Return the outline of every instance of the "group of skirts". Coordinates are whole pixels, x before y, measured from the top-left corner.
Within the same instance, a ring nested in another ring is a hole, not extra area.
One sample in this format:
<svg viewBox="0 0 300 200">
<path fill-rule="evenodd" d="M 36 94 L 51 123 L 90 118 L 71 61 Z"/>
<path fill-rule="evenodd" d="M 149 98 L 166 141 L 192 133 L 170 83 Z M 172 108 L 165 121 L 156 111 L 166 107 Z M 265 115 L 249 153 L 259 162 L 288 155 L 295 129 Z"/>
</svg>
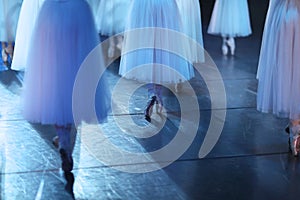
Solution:
<svg viewBox="0 0 300 200">
<path fill-rule="evenodd" d="M 81 64 L 89 53 L 100 43 L 99 34 L 110 36 L 121 33 L 125 36 L 122 50 L 126 51 L 139 45 L 150 45 L 152 48 L 143 48 L 127 52 L 121 56 L 119 74 L 129 79 L 134 79 L 140 82 L 161 84 L 168 83 L 177 83 L 183 79 L 187 81 L 194 77 L 193 62 L 204 62 L 203 50 L 188 48 L 192 46 L 181 42 L 187 40 L 166 40 L 166 33 L 173 39 L 179 38 L 173 32 L 182 34 L 203 47 L 200 6 L 198 0 L 113 0 L 109 1 L 93 0 L 22 0 L 8 1 L 0 0 L 0 9 L 9 1 L 12 5 L 8 6 L 7 12 L 0 12 L 4 17 L 12 12 L 14 6 L 21 4 L 17 26 L 14 21 L 0 23 L 0 40 L 5 42 L 15 39 L 15 53 L 12 68 L 16 70 L 25 70 L 25 74 L 23 98 L 25 118 L 30 121 L 46 124 L 60 124 L 73 123 L 72 108 L 72 88 Z M 278 116 L 293 119 L 300 119 L 300 94 L 299 90 L 300 82 L 300 70 L 299 63 L 300 55 L 300 30 L 299 0 L 271 0 L 266 18 L 257 74 L 258 86 L 257 108 L 261 111 L 274 113 Z M 209 34 L 232 36 L 237 37 L 251 34 L 248 9 L 246 0 L 216 0 L 208 30 Z M 106 113 L 101 117 L 105 118 L 110 108 L 110 92 L 106 85 L 101 91 L 99 102 L 105 102 L 98 112 Z M 185 47 L 185 55 L 181 56 L 168 52 L 168 49 Z M 130 30 L 141 30 L 131 34 Z M 15 35 L 9 33 L 15 28 Z M 97 67 L 105 67 L 101 62 Z M 247 8 L 247 13 L 241 10 Z M 242 14 L 244 17 L 234 17 Z"/>
</svg>

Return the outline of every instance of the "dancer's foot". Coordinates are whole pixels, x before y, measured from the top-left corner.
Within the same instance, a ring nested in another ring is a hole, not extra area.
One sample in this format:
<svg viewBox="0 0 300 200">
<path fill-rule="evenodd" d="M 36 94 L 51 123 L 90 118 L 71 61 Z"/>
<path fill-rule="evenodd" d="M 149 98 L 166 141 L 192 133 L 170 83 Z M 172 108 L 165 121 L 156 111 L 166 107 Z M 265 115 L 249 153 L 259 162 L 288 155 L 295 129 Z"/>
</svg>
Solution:
<svg viewBox="0 0 300 200">
<path fill-rule="evenodd" d="M 52 138 L 52 143 L 57 149 L 59 146 L 59 138 L 60 137 L 56 136 Z"/>
<path fill-rule="evenodd" d="M 294 156 L 298 156 L 300 151 L 300 125 L 295 125 L 297 126 L 291 126 L 289 132 L 290 132 L 289 141 L 289 146 L 291 151 Z"/>
<path fill-rule="evenodd" d="M 149 122 L 151 123 L 151 116 L 153 111 L 153 107 L 155 103 L 157 100 L 156 96 L 152 96 L 150 100 L 148 101 L 147 106 L 145 110 L 145 119 Z"/>
<path fill-rule="evenodd" d="M 108 56 L 109 58 L 113 58 L 114 57 L 115 49 L 114 47 L 110 46 L 108 49 Z"/>
<path fill-rule="evenodd" d="M 180 93 L 182 89 L 182 83 L 180 79 L 179 83 L 176 83 L 175 86 L 175 91 L 176 93 Z"/>
<path fill-rule="evenodd" d="M 65 172 L 71 172 L 73 169 L 73 159 L 71 154 L 70 156 L 70 152 L 69 154 L 65 149 L 61 148 L 59 151 L 61 156 L 62 164 L 62 170 Z"/>
<path fill-rule="evenodd" d="M 230 37 L 227 41 L 227 45 L 230 47 L 231 55 L 234 55 L 235 53 L 235 41 L 233 37 Z"/>
<path fill-rule="evenodd" d="M 228 53 L 228 48 L 226 44 L 223 44 L 222 47 L 222 51 L 223 55 L 227 55 Z"/>
<path fill-rule="evenodd" d="M 75 199 L 75 194 L 74 196 L 73 188 L 75 180 L 74 176 L 72 172 L 66 172 L 65 171 L 64 176 L 67 182 L 65 186 L 65 190 L 70 194 L 73 199 Z"/>
<path fill-rule="evenodd" d="M 161 98 L 157 98 L 156 103 L 156 113 L 160 113 L 158 114 L 162 113 L 163 109 L 163 102 Z"/>
<path fill-rule="evenodd" d="M 122 48 L 122 43 L 119 42 L 119 44 L 118 42 L 116 46 L 121 52 Z"/>
<path fill-rule="evenodd" d="M 5 47 L 4 50 L 3 48 L 1 52 L 2 56 L 2 60 L 5 65 L 9 64 L 8 63 L 8 52 L 7 54 Z"/>
<path fill-rule="evenodd" d="M 123 36 L 119 35 L 117 38 L 117 42 L 116 47 L 121 51 L 122 50 L 123 40 Z"/>
<path fill-rule="evenodd" d="M 9 41 L 7 48 L 6 46 L 5 50 L 8 54 L 10 58 L 10 62 L 12 62 L 14 53 L 14 47 L 12 43 L 10 42 Z"/>
</svg>

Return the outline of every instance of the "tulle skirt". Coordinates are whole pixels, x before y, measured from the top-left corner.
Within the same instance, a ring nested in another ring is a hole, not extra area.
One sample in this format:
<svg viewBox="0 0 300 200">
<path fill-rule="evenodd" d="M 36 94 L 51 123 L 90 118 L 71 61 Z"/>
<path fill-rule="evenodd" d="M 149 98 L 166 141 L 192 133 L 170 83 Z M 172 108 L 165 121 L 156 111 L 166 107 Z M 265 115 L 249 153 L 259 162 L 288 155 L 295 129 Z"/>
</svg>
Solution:
<svg viewBox="0 0 300 200">
<path fill-rule="evenodd" d="M 161 84 L 168 83 L 177 83 L 182 81 L 191 79 L 194 75 L 194 69 L 186 60 L 183 55 L 178 55 L 168 50 L 176 50 L 184 48 L 189 45 L 181 42 L 182 37 L 174 37 L 173 32 L 176 31 L 181 31 L 179 20 L 180 20 L 179 11 L 175 0 L 134 0 L 131 7 L 127 26 L 125 32 L 119 71 L 120 75 L 128 79 L 133 79 L 141 82 Z M 153 27 L 154 29 L 149 30 L 148 27 Z M 137 30 L 139 32 L 130 32 Z M 133 47 L 137 49 L 132 49 Z"/>
<path fill-rule="evenodd" d="M 300 4 L 298 0 L 277 0 L 271 2 L 265 27 L 259 62 L 258 73 L 257 77 L 259 82 L 258 86 L 257 107 L 259 111 L 272 113 L 280 117 L 295 119 L 300 119 L 300 69 L 299 65 L 300 61 Z"/>
<path fill-rule="evenodd" d="M 89 6 L 85 0 L 46 0 L 42 6 L 36 22 L 32 37 L 33 38 L 30 46 L 27 63 L 27 69 L 25 74 L 23 98 L 24 102 L 24 116 L 28 121 L 36 123 L 65 125 L 74 123 L 72 109 L 72 99 L 73 87 L 76 75 L 80 68 L 81 64 L 89 53 L 99 44 L 99 39 L 91 11 Z M 97 91 L 96 102 L 100 106 L 96 106 L 98 116 L 100 121 L 104 120 L 110 108 L 110 98 L 108 88 L 105 81 L 100 81 L 100 86 Z M 92 68 L 95 72 L 100 68 L 104 67 L 102 55 L 99 53 L 102 63 L 94 63 L 96 67 Z M 85 82 L 89 82 L 89 76 Z M 91 77 L 94 72 L 90 71 Z M 91 102 L 88 98 L 86 102 Z M 91 119 L 81 119 L 87 121 Z M 80 9 L 80 15 L 77 13 Z M 84 90 L 89 88 L 81 88 Z M 88 116 L 84 114 L 81 116 Z"/>
<path fill-rule="evenodd" d="M 31 39 L 33 29 L 40 9 L 42 5 L 45 0 L 24 0 L 22 4 L 22 5 L 19 17 L 16 35 L 14 53 L 14 58 L 12 61 L 12 69 L 17 70 L 25 70 L 28 55 L 28 51 Z"/>
<path fill-rule="evenodd" d="M 248 6 L 247 0 L 216 0 L 213 10 L 208 29 L 208 33 L 211 34 L 224 36 L 235 37 L 242 37 L 250 35 L 252 32 L 250 22 Z"/>
<path fill-rule="evenodd" d="M 204 62 L 203 40 L 202 27 L 201 16 L 200 5 L 199 0 L 177 0 L 177 3 L 179 10 L 181 18 L 182 28 L 183 26 L 183 32 L 193 40 L 189 46 L 191 46 L 190 52 L 193 59 L 193 62 Z M 201 49 L 197 48 L 197 46 L 193 43 L 197 42 L 201 47 Z"/>
<path fill-rule="evenodd" d="M 128 12 L 130 6 L 131 0 L 102 0 L 99 5 L 97 12 L 96 19 L 96 26 L 98 30 L 101 35 L 112 36 L 112 35 L 120 33 L 124 31 L 126 20 L 127 20 Z"/>
<path fill-rule="evenodd" d="M 86 0 L 89 4 L 93 13 L 94 17 L 95 21 L 96 20 L 97 12 L 100 2 L 100 0 Z"/>
<path fill-rule="evenodd" d="M 21 6 L 22 4 L 22 0 L 0 0 L 0 41 L 11 42 L 15 41 L 17 25 Z"/>
<path fill-rule="evenodd" d="M 271 66 L 275 64 L 269 62 L 275 62 L 274 58 L 273 60 L 268 58 L 274 57 L 276 50 L 277 49 L 274 49 L 277 38 L 276 39 L 277 33 L 276 27 L 277 28 L 279 27 L 280 19 L 278 15 L 278 11 L 277 10 L 281 3 L 279 2 L 282 0 L 270 0 L 269 5 L 266 17 L 265 22 L 263 33 L 263 37 L 262 39 L 260 53 L 258 67 L 256 76 L 258 80 L 259 79 L 260 79 L 262 72 L 266 70 L 266 66 Z M 277 19 L 272 19 L 275 17 Z M 275 16 L 275 11 L 276 11 L 276 15 Z"/>
</svg>

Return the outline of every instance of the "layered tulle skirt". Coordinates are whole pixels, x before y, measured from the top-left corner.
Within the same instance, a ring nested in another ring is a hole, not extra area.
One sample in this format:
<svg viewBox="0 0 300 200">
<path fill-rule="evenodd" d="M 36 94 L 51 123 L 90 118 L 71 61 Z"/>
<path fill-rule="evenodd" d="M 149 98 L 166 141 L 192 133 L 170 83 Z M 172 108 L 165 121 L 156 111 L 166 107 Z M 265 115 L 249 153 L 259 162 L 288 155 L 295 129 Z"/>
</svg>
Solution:
<svg viewBox="0 0 300 200">
<path fill-rule="evenodd" d="M 25 74 L 23 98 L 24 102 L 24 115 L 27 120 L 31 122 L 46 124 L 55 124 L 62 125 L 74 123 L 72 105 L 74 99 L 72 99 L 74 83 L 81 64 L 88 55 L 99 43 L 99 38 L 95 26 L 91 10 L 89 6 L 85 0 L 46 0 L 41 9 L 37 19 L 30 46 L 27 63 L 28 67 Z M 100 121 L 105 120 L 110 107 L 110 97 L 108 88 L 106 84 L 105 79 L 101 79 L 95 96 L 96 110 Z M 80 81 L 88 83 L 99 69 L 104 68 L 102 56 L 99 52 L 98 56 L 100 63 L 94 63 L 87 75 L 86 79 Z M 88 104 L 94 100 L 88 99 L 84 93 L 88 88 L 81 87 L 82 97 L 87 99 L 80 102 Z M 84 105 L 81 105 L 83 108 L 81 113 L 83 117 L 79 120 L 89 121 L 88 117 L 88 113 L 84 113 Z M 80 9 L 80 15 L 77 13 Z"/>
<path fill-rule="evenodd" d="M 96 26 L 98 30 L 98 31 L 101 35 L 112 36 L 112 35 L 120 33 L 124 31 L 126 21 L 127 21 L 128 12 L 130 7 L 131 0 L 102 0 L 99 5 L 96 16 Z"/>
<path fill-rule="evenodd" d="M 259 111 L 273 113 L 279 117 L 294 119 L 300 119 L 300 108 L 299 104 L 300 100 L 300 66 L 299 68 L 300 59 L 300 2 L 296 0 L 272 0 L 270 5 L 264 32 L 258 68 L 258 85 L 257 108 Z"/>
<path fill-rule="evenodd" d="M 11 42 L 15 41 L 17 25 L 20 11 L 22 4 L 22 0 L 0 0 L 0 41 L 5 42 Z"/>
<path fill-rule="evenodd" d="M 191 39 L 190 43 L 192 43 L 188 46 L 192 47 L 190 49 L 191 58 L 192 57 L 194 62 L 203 62 L 204 60 L 204 51 L 203 40 L 202 27 L 201 16 L 200 5 L 199 0 L 176 0 L 179 9 L 180 15 L 180 20 L 182 24 L 183 32 L 185 34 Z M 195 45 L 196 42 L 199 46 Z"/>
<path fill-rule="evenodd" d="M 252 33 L 249 14 L 248 5 L 247 0 L 216 0 L 213 10 L 208 29 L 208 33 L 211 34 L 232 37 L 241 37 L 250 35 Z"/>
<path fill-rule="evenodd" d="M 279 12 L 277 11 L 281 5 L 280 1 L 282 0 L 273 0 L 269 2 L 269 5 L 266 17 L 265 22 L 262 39 L 260 53 L 258 67 L 256 77 L 257 75 L 257 79 L 260 79 L 262 72 L 263 72 L 267 69 L 266 66 L 272 63 L 268 63 L 270 62 L 275 62 L 275 60 L 269 58 L 275 57 L 275 55 L 276 49 L 269 49 L 273 44 L 277 42 L 277 36 L 276 32 L 273 32 L 280 26 L 279 24 L 281 20 L 279 19 L 284 16 L 278 16 Z M 276 46 L 275 44 L 274 47 Z"/>
<path fill-rule="evenodd" d="M 184 36 L 181 31 L 182 31 L 179 21 L 180 17 L 176 1 L 172 0 L 134 0 L 131 7 L 128 22 L 126 29 L 119 70 L 119 74 L 128 79 L 133 79 L 141 82 L 161 84 L 168 83 L 178 83 L 178 82 L 191 79 L 194 75 L 194 70 L 191 64 L 186 59 L 186 55 L 181 55 L 175 51 L 187 52 L 184 50 L 189 47 L 188 43 L 183 42 Z"/>
<path fill-rule="evenodd" d="M 28 55 L 28 51 L 30 47 L 31 38 L 35 23 L 40 9 L 42 5 L 45 0 L 24 0 L 21 9 L 19 17 L 16 35 L 14 53 L 14 58 L 12 61 L 12 69 L 17 70 L 25 70 Z"/>
</svg>

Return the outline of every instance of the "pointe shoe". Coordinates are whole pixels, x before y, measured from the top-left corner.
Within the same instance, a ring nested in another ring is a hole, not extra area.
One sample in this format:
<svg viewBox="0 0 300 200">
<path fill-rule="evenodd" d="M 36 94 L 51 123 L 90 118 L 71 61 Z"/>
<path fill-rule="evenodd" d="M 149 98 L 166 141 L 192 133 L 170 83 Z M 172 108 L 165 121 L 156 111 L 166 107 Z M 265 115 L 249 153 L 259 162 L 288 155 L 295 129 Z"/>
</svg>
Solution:
<svg viewBox="0 0 300 200">
<path fill-rule="evenodd" d="M 8 62 L 8 54 L 5 49 L 6 48 L 2 49 L 2 53 L 1 51 L 2 56 L 2 60 L 4 64 L 7 64 Z"/>
<path fill-rule="evenodd" d="M 115 48 L 111 46 L 108 48 L 108 56 L 109 58 L 113 58 L 114 56 Z"/>
<path fill-rule="evenodd" d="M 160 113 L 158 114 L 162 113 L 163 109 L 163 102 L 161 98 L 157 98 L 156 103 L 156 113 Z"/>
<path fill-rule="evenodd" d="M 147 106 L 145 110 L 145 118 L 150 124 L 151 122 L 151 116 L 153 111 L 153 107 L 157 100 L 156 96 L 152 96 L 150 100 L 148 101 Z"/>
<path fill-rule="evenodd" d="M 122 49 L 122 43 L 120 42 L 118 42 L 116 46 L 121 52 Z"/>
<path fill-rule="evenodd" d="M 123 36 L 119 35 L 118 37 L 117 35 L 117 42 L 116 47 L 121 51 L 122 50 L 123 42 Z"/>
<path fill-rule="evenodd" d="M 177 93 L 181 92 L 182 88 L 182 82 L 180 79 L 178 84 L 177 82 L 175 85 L 175 92 Z"/>
<path fill-rule="evenodd" d="M 289 145 L 290 150 L 295 157 L 299 155 L 300 149 L 300 125 L 298 125 L 290 127 Z"/>
<path fill-rule="evenodd" d="M 12 45 L 8 45 L 5 49 L 6 53 L 9 55 L 11 62 L 13 60 L 14 48 Z"/>
<path fill-rule="evenodd" d="M 223 44 L 222 47 L 222 51 L 223 55 L 227 55 L 228 53 L 228 48 L 226 44 Z"/>
<path fill-rule="evenodd" d="M 61 156 L 62 165 L 62 169 L 65 173 L 67 172 L 71 172 L 73 169 L 73 162 L 72 155 L 68 155 L 67 151 L 65 149 L 61 148 L 59 151 Z"/>
<path fill-rule="evenodd" d="M 230 37 L 226 42 L 229 47 L 230 47 L 231 55 L 234 55 L 235 53 L 235 41 L 233 37 Z"/>
<path fill-rule="evenodd" d="M 74 196 L 73 188 L 75 180 L 74 176 L 72 172 L 65 172 L 64 175 L 65 179 L 67 182 L 65 186 L 65 190 L 71 195 L 72 199 L 75 199 L 75 194 Z"/>
<path fill-rule="evenodd" d="M 52 138 L 52 143 L 57 149 L 59 146 L 59 138 L 60 137 L 56 136 Z"/>
</svg>

